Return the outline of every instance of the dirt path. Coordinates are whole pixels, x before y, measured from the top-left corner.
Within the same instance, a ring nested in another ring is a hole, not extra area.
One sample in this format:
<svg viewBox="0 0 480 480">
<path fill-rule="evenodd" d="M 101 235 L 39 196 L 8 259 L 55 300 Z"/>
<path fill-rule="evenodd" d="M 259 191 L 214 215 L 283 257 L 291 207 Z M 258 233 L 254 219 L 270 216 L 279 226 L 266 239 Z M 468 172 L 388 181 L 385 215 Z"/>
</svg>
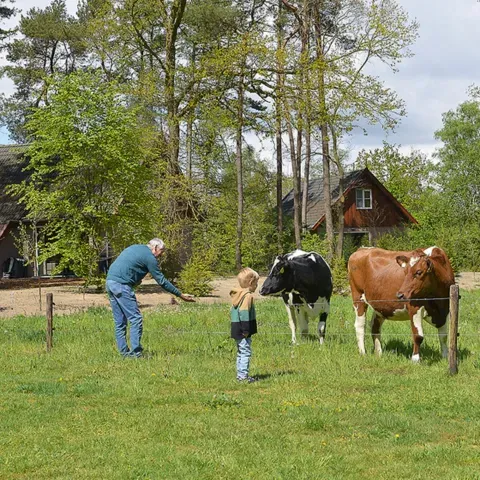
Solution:
<svg viewBox="0 0 480 480">
<path fill-rule="evenodd" d="M 56 279 L 52 280 L 45 279 L 42 285 L 42 309 L 40 309 L 39 294 L 38 287 L 30 280 L 30 288 L 25 288 L 25 281 L 5 280 L 0 280 L 0 318 L 18 315 L 34 315 L 40 313 L 44 314 L 45 306 L 45 296 L 48 292 L 53 294 L 56 314 L 65 314 L 78 312 L 91 307 L 109 306 L 108 298 L 105 293 L 92 290 L 83 290 L 81 281 L 75 280 Z M 172 302 L 173 297 L 169 294 L 162 292 L 153 280 L 146 280 L 137 292 L 137 298 L 142 309 L 152 308 L 160 304 L 168 304 Z M 213 282 L 214 289 L 211 296 L 198 298 L 198 303 L 229 303 L 229 291 L 236 286 L 236 277 L 218 278 Z M 463 272 L 456 278 L 461 289 L 480 289 L 480 272 Z M 263 283 L 264 277 L 259 280 L 259 288 L 256 295 L 259 299 L 258 291 Z"/>
<path fill-rule="evenodd" d="M 63 280 L 50 281 L 46 280 L 42 284 L 41 290 L 42 304 L 41 309 L 39 300 L 40 294 L 37 284 L 31 281 L 29 288 L 25 288 L 25 282 L 10 280 L 0 280 L 0 318 L 18 315 L 33 315 L 45 312 L 46 298 L 46 293 L 52 293 L 55 306 L 55 314 L 66 314 L 78 312 L 91 307 L 109 306 L 108 298 L 104 292 L 91 289 L 84 290 L 80 280 Z M 154 280 L 145 280 L 136 293 L 141 309 L 153 308 L 160 304 L 169 304 L 175 301 L 175 297 L 162 291 Z M 230 300 L 229 291 L 236 286 L 236 277 L 229 278 L 218 278 L 213 281 L 214 290 L 210 296 L 197 298 L 198 303 L 228 303 Z M 259 289 L 263 283 L 264 278 L 260 278 Z"/>
</svg>

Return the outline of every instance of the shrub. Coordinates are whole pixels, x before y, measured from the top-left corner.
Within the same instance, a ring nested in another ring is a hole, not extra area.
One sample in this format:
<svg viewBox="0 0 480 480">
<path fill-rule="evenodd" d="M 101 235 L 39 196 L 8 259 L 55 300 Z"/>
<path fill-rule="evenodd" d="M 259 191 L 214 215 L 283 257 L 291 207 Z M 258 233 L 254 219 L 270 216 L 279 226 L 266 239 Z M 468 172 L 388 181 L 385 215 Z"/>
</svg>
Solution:
<svg viewBox="0 0 480 480">
<path fill-rule="evenodd" d="M 328 253 L 328 246 L 327 242 L 325 238 L 315 233 L 308 232 L 302 235 L 302 250 L 308 252 L 312 251 L 318 253 L 324 257 L 326 257 Z"/>
<path fill-rule="evenodd" d="M 190 294 L 197 296 L 204 296 L 208 295 L 212 292 L 213 288 L 212 282 L 213 278 L 213 273 L 211 270 L 211 263 L 208 255 L 202 255 L 196 254 L 189 259 L 179 276 L 178 285 L 181 291 Z"/>
<path fill-rule="evenodd" d="M 349 284 L 348 277 L 347 264 L 344 258 L 342 256 L 341 258 L 335 257 L 333 261 L 331 266 L 333 281 L 333 291 L 335 294 L 346 295 L 349 293 Z"/>
</svg>

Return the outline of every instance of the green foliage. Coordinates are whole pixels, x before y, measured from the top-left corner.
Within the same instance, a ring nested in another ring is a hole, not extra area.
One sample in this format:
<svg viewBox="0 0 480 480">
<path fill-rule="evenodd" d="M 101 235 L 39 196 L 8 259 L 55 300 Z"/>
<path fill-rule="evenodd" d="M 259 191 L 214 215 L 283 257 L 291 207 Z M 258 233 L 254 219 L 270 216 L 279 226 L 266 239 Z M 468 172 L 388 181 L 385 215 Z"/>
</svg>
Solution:
<svg viewBox="0 0 480 480">
<path fill-rule="evenodd" d="M 344 295 L 349 293 L 349 284 L 348 277 L 347 264 L 346 260 L 342 257 L 334 257 L 331 267 L 333 282 L 333 290 L 334 294 Z"/>
<path fill-rule="evenodd" d="M 213 273 L 211 269 L 212 263 L 212 252 L 210 251 L 195 250 L 193 254 L 181 271 L 177 284 L 182 292 L 198 296 L 206 296 L 210 295 L 213 289 L 212 281 L 213 279 Z"/>
<path fill-rule="evenodd" d="M 433 163 L 421 152 L 413 150 L 409 155 L 402 155 L 399 150 L 400 146 L 394 145 L 390 145 L 385 142 L 383 148 L 367 151 L 363 150 L 359 152 L 354 168 L 367 168 L 374 174 L 393 196 L 415 216 L 421 209 L 423 201 L 423 195 L 427 186 L 431 185 L 432 181 Z"/>
<path fill-rule="evenodd" d="M 275 214 L 273 192 L 273 177 L 265 161 L 259 158 L 252 152 L 246 151 L 244 157 L 244 210 L 242 248 L 243 265 L 248 266 L 256 270 L 265 270 L 277 253 L 275 237 Z M 228 158 L 222 166 L 221 178 L 213 182 L 208 197 L 203 201 L 204 210 L 202 214 L 205 220 L 196 225 L 196 235 L 216 253 L 213 265 L 214 271 L 219 274 L 229 274 L 235 272 L 235 247 L 237 235 L 237 200 L 235 167 Z"/>
<path fill-rule="evenodd" d="M 436 138 L 442 141 L 443 145 L 437 152 L 437 163 L 433 169 L 435 188 L 419 189 L 420 194 L 417 199 L 416 214 L 420 225 L 407 228 L 401 232 L 385 235 L 378 239 L 377 245 L 387 249 L 405 250 L 436 245 L 443 248 L 449 256 L 455 270 L 479 270 L 480 248 L 480 187 L 480 91 L 472 87 L 469 91 L 471 99 L 463 103 L 454 111 L 449 111 L 443 115 L 443 128 L 436 132 Z M 402 188 L 409 176 L 405 174 L 392 179 L 392 183 L 387 185 L 389 189 Z M 417 170 L 417 175 L 422 175 L 421 170 Z M 419 180 L 408 180 L 412 182 Z"/>
<path fill-rule="evenodd" d="M 0 115 L 2 122 L 8 126 L 11 138 L 23 144 L 29 136 L 25 126 L 32 111 L 49 103 L 49 88 L 51 79 L 55 75 L 67 75 L 74 71 L 86 57 L 85 33 L 82 24 L 74 17 L 68 14 L 65 0 L 54 0 L 44 8 L 31 8 L 22 15 L 18 27 L 18 35 L 11 40 L 6 47 L 8 64 L 3 69 L 2 74 L 7 75 L 17 88 L 13 95 L 1 99 L 0 106 Z"/>
<path fill-rule="evenodd" d="M 480 233 L 480 226 L 476 224 L 466 225 L 463 229 L 459 229 L 457 226 L 441 224 L 432 230 L 422 226 L 405 228 L 405 230 L 382 235 L 376 240 L 376 246 L 390 250 L 413 250 L 419 248 L 426 248 L 434 245 L 443 248 L 449 257 L 455 271 L 469 270 L 478 271 L 480 266 L 480 249 L 479 244 L 476 239 Z"/>
<path fill-rule="evenodd" d="M 324 257 L 328 256 L 328 246 L 326 238 L 319 235 L 315 233 L 309 232 L 305 232 L 302 236 L 302 250 L 309 252 L 312 251 L 318 253 Z"/>
<path fill-rule="evenodd" d="M 52 96 L 49 105 L 33 113 L 27 125 L 32 141 L 27 153 L 30 158 L 31 181 L 12 187 L 12 192 L 19 194 L 29 210 L 30 218 L 48 221 L 42 231 L 44 239 L 39 262 L 60 254 L 61 260 L 58 269 L 71 268 L 77 275 L 90 279 L 98 275 L 97 262 L 107 240 L 116 253 L 131 243 L 148 240 L 152 236 L 150 216 L 144 212 L 154 212 L 153 198 L 149 190 L 153 177 L 148 163 L 151 156 L 151 129 L 139 121 L 139 110 L 127 104 L 123 89 L 114 83 L 106 82 L 99 73 L 77 72 L 65 78 L 56 79 L 51 86 Z"/>
<path fill-rule="evenodd" d="M 454 111 L 449 111 L 443 115 L 443 128 L 435 132 L 435 137 L 444 143 L 437 153 L 437 157 L 439 161 L 439 172 L 437 180 L 443 195 L 447 196 L 452 216 L 458 225 L 463 225 L 468 222 L 480 223 L 480 92 L 480 88 L 471 87 L 469 90 L 470 100 L 463 103 Z"/>
</svg>

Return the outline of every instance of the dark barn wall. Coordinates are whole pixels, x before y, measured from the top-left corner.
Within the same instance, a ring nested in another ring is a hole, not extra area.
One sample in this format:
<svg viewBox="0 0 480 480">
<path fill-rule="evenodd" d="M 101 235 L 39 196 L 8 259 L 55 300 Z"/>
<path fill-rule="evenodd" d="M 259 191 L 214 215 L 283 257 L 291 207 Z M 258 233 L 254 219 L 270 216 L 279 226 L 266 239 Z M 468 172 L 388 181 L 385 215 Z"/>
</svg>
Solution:
<svg viewBox="0 0 480 480">
<path fill-rule="evenodd" d="M 15 245 L 14 235 L 18 236 L 19 232 L 17 227 L 11 228 L 5 236 L 5 237 L 0 240 L 0 276 L 3 275 L 3 270 L 4 264 L 8 258 L 12 257 L 17 258 L 21 258 L 22 256 Z M 28 264 L 23 270 L 23 275 L 29 277 L 33 276 L 33 266 Z"/>
</svg>

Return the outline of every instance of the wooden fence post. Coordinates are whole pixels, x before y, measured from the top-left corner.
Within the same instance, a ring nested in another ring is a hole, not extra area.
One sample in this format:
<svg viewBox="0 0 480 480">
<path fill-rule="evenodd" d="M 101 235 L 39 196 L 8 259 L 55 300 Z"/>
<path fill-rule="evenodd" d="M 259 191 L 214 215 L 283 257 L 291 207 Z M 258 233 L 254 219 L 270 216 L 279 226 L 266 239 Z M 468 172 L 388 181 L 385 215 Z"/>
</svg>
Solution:
<svg viewBox="0 0 480 480">
<path fill-rule="evenodd" d="M 449 351 L 448 355 L 449 365 L 449 372 L 452 376 L 458 373 L 457 348 L 458 326 L 459 298 L 459 286 L 455 284 L 450 286 L 450 291 L 449 310 L 450 314 L 449 329 Z"/>
<path fill-rule="evenodd" d="M 47 352 L 50 352 L 53 346 L 53 294 L 49 292 L 46 296 L 46 304 L 47 302 L 46 311 L 47 324 L 46 327 L 46 336 Z"/>
</svg>

